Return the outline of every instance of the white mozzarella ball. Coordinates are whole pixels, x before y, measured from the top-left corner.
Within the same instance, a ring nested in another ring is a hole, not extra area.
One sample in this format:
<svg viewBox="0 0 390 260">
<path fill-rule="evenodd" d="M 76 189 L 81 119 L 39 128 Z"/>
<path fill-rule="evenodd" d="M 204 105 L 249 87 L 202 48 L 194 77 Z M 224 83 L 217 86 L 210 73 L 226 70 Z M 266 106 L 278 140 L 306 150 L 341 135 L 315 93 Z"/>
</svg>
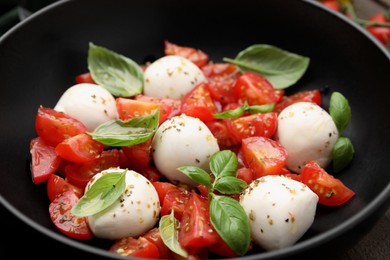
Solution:
<svg viewBox="0 0 390 260">
<path fill-rule="evenodd" d="M 116 108 L 115 99 L 108 90 L 99 85 L 88 83 L 81 83 L 74 85 L 67 89 L 60 98 L 54 108 L 57 111 L 63 112 L 80 121 L 86 126 L 89 131 L 93 131 L 99 125 L 113 119 L 118 118 L 118 114 Z"/>
<path fill-rule="evenodd" d="M 249 219 L 252 238 L 259 245 L 268 251 L 282 248 L 290 246 L 297 242 L 310 227 L 314 220 L 318 200 L 318 196 L 306 185 L 287 177 L 278 175 L 268 175 L 255 180 L 248 186 L 240 196 L 240 203 L 244 209 Z"/>
<path fill-rule="evenodd" d="M 219 151 L 217 140 L 206 125 L 200 119 L 183 114 L 169 119 L 160 125 L 153 138 L 152 143 L 153 159 L 157 169 L 168 179 L 173 182 L 177 182 L 186 183 L 190 185 L 197 184 L 176 168 L 183 166 L 196 166 L 208 171 L 209 167 L 210 158 L 215 152 Z"/>
<path fill-rule="evenodd" d="M 167 55 L 155 61 L 145 69 L 144 76 L 144 95 L 151 96 L 157 98 L 163 98 L 180 99 L 196 85 L 207 81 L 202 71 L 192 62 L 186 58 L 175 55 Z"/>
<path fill-rule="evenodd" d="M 110 168 L 95 175 L 87 185 L 86 192 L 95 181 L 103 175 L 110 172 L 117 171 L 117 172 L 126 171 L 126 187 L 124 192 L 115 203 L 103 211 L 88 217 L 88 223 L 91 230 L 96 237 L 114 240 L 129 236 L 136 237 L 146 232 L 155 226 L 159 218 L 160 206 L 158 194 L 151 182 L 141 174 L 131 170 L 116 168 Z"/>
<path fill-rule="evenodd" d="M 278 126 L 276 136 L 276 140 L 287 149 L 288 155 L 286 167 L 293 172 L 300 173 L 306 163 L 312 160 L 316 161 L 320 166 L 324 168 L 328 166 L 332 159 L 332 151 L 339 135 L 337 128 L 329 113 L 315 103 L 307 102 L 298 102 L 287 107 L 281 111 L 278 117 Z"/>
</svg>

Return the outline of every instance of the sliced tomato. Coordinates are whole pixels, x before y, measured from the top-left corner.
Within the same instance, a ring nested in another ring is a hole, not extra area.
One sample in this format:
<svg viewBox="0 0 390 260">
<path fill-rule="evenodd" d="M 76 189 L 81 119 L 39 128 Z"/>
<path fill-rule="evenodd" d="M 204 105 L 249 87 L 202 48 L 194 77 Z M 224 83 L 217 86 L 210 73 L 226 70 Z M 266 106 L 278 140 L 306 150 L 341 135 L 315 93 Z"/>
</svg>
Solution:
<svg viewBox="0 0 390 260">
<path fill-rule="evenodd" d="M 131 146 L 127 146 L 122 147 L 123 152 L 126 156 L 129 162 L 129 165 L 136 167 L 148 167 L 152 159 L 151 154 L 151 147 L 152 139 L 150 139 L 142 143 Z"/>
<path fill-rule="evenodd" d="M 133 167 L 132 169 L 145 177 L 150 181 L 152 182 L 157 181 L 162 177 L 162 174 L 152 165 L 148 165 L 150 166 L 142 167 Z"/>
<path fill-rule="evenodd" d="M 96 83 L 93 79 L 91 73 L 87 72 L 85 73 L 80 74 L 75 77 L 75 82 L 79 84 L 82 83 L 87 83 L 96 84 Z"/>
<path fill-rule="evenodd" d="M 152 242 L 145 238 L 141 236 L 137 238 L 131 237 L 126 237 L 118 240 L 114 242 L 114 244 L 110 247 L 109 251 L 123 256 L 128 256 L 141 258 L 145 258 L 158 259 L 160 256 L 158 247 Z"/>
<path fill-rule="evenodd" d="M 283 96 L 280 101 L 276 104 L 274 111 L 278 113 L 279 113 L 286 107 L 294 103 L 302 101 L 311 102 L 315 103 L 320 106 L 321 106 L 322 100 L 321 94 L 319 90 L 304 90 L 299 92 L 298 92 L 288 96 Z"/>
<path fill-rule="evenodd" d="M 237 170 L 237 178 L 242 180 L 249 184 L 254 180 L 254 175 L 252 171 L 248 168 L 246 167 L 242 167 Z"/>
<path fill-rule="evenodd" d="M 224 121 L 218 120 L 216 121 L 206 122 L 207 127 L 208 127 L 214 136 L 217 140 L 220 150 L 229 149 L 239 144 L 240 143 L 232 139 L 230 135 L 227 127 Z"/>
<path fill-rule="evenodd" d="M 383 27 L 377 26 L 369 26 L 365 28 L 375 37 L 386 46 L 390 46 L 390 28 L 382 26 Z M 368 20 L 371 22 L 386 23 L 390 23 L 390 19 L 387 18 L 384 13 L 379 13 L 374 15 Z"/>
<path fill-rule="evenodd" d="M 242 140 L 242 153 L 244 164 L 253 171 L 254 177 L 257 178 L 267 175 L 273 175 L 280 174 L 282 171 L 287 159 L 287 152 L 285 148 L 277 142 L 269 138 L 258 136 L 254 137 L 249 137 Z"/>
<path fill-rule="evenodd" d="M 62 193 L 58 196 L 50 203 L 49 208 L 50 217 L 55 226 L 59 229 L 58 230 L 67 236 L 79 240 L 88 240 L 92 239 L 92 233 L 88 226 L 86 217 L 80 217 L 74 216 L 71 212 L 72 207 L 78 202 L 79 198 L 73 190 L 67 190 Z"/>
<path fill-rule="evenodd" d="M 259 105 L 276 103 L 279 98 L 274 88 L 270 82 L 264 77 L 256 73 L 250 72 L 246 72 L 239 76 L 235 82 L 234 87 L 238 98 L 242 103 L 246 102 L 250 105 Z"/>
<path fill-rule="evenodd" d="M 61 163 L 61 159 L 56 153 L 54 147 L 48 145 L 41 137 L 35 137 L 30 142 L 31 166 L 32 179 L 35 184 L 39 184 L 49 179 L 50 176 L 57 170 Z"/>
<path fill-rule="evenodd" d="M 71 162 L 80 163 L 91 161 L 99 157 L 104 148 L 103 144 L 93 139 L 92 137 L 85 133 L 80 134 L 76 135 L 67 139 L 58 144 L 55 148 L 56 153 L 61 157 Z"/>
<path fill-rule="evenodd" d="M 238 257 L 238 254 L 233 251 L 223 239 L 221 239 L 221 240 L 207 247 L 207 250 L 219 256 L 221 256 L 229 258 Z"/>
<path fill-rule="evenodd" d="M 160 107 L 160 119 L 165 118 L 169 119 L 170 118 L 181 114 L 181 100 L 178 100 L 166 98 L 156 98 L 140 94 L 134 97 L 135 100 L 154 103 L 159 105 Z M 161 124 L 161 119 L 160 122 Z"/>
<path fill-rule="evenodd" d="M 183 97 L 182 101 L 181 112 L 187 115 L 198 118 L 204 122 L 214 121 L 215 119 L 213 115 L 218 111 L 211 97 L 210 91 L 209 91 L 207 83 L 202 83 L 197 85 Z"/>
<path fill-rule="evenodd" d="M 40 106 L 36 115 L 35 125 L 38 136 L 42 138 L 47 144 L 54 147 L 61 142 L 70 137 L 86 132 L 87 130 L 86 126 L 78 120 L 64 113 L 57 111 L 53 109 Z"/>
<path fill-rule="evenodd" d="M 314 161 L 310 161 L 304 167 L 300 174 L 302 182 L 306 184 L 309 188 L 319 196 L 319 203 L 328 206 L 338 206 L 350 200 L 356 193 L 350 189 L 340 180 L 329 174 Z"/>
<path fill-rule="evenodd" d="M 184 211 L 188 200 L 189 200 L 190 196 L 191 193 L 186 190 L 174 189 L 168 191 L 164 197 L 161 208 L 160 213 L 161 216 L 167 215 L 171 213 L 173 209 L 174 211 L 174 215 L 176 219 L 181 220 Z"/>
<path fill-rule="evenodd" d="M 145 234 L 142 236 L 146 239 L 155 244 L 159 251 L 159 259 L 172 259 L 173 257 L 171 251 L 166 245 L 162 239 L 161 237 L 159 228 L 153 228 Z"/>
<path fill-rule="evenodd" d="M 152 182 L 152 183 L 158 194 L 160 202 L 160 205 L 163 205 L 163 202 L 166 195 L 170 190 L 179 190 L 179 188 L 175 185 L 169 182 L 156 181 Z"/>
<path fill-rule="evenodd" d="M 284 167 L 281 172 L 280 174 L 282 175 L 290 178 L 297 181 L 302 182 L 302 179 L 300 174 L 294 173 L 289 170 L 285 167 Z"/>
<path fill-rule="evenodd" d="M 261 136 L 265 137 L 270 138 L 275 134 L 277 127 L 277 113 L 274 112 L 264 113 L 264 114 L 260 113 L 241 117 L 236 119 L 232 119 L 226 120 L 227 129 L 232 139 L 237 142 L 241 142 L 245 138 L 255 136 Z"/>
<path fill-rule="evenodd" d="M 123 120 L 127 120 L 132 118 L 146 116 L 154 113 L 158 108 L 159 104 L 151 102 L 147 102 L 128 98 L 117 97 L 116 100 L 116 105 L 119 116 L 119 118 Z M 164 107 L 164 109 L 160 109 L 160 113 L 159 122 L 160 124 L 166 120 L 170 112 L 171 111 L 167 111 L 170 107 Z"/>
<path fill-rule="evenodd" d="M 181 46 L 168 41 L 169 40 L 165 40 L 164 43 L 164 51 L 165 55 L 177 55 L 188 59 L 198 66 L 198 67 L 202 67 L 203 66 L 208 62 L 208 58 L 209 58 L 207 54 L 201 50 L 190 47 L 185 46 Z"/>
<path fill-rule="evenodd" d="M 72 190 L 78 197 L 82 196 L 84 192 L 81 188 L 71 184 L 63 178 L 55 174 L 52 174 L 48 180 L 47 183 L 47 194 L 50 201 L 52 201 L 59 195 L 64 192 L 68 190 Z"/>
</svg>

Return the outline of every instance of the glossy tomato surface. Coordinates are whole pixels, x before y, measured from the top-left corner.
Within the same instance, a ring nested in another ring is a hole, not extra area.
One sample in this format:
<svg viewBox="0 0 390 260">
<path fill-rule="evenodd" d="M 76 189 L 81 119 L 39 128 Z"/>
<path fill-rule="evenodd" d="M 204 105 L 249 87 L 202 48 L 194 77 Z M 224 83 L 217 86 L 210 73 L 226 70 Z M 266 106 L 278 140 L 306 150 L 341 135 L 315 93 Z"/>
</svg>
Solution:
<svg viewBox="0 0 390 260">
<path fill-rule="evenodd" d="M 301 240 L 292 247 L 267 253 L 257 247 L 244 259 L 276 259 L 297 257 L 301 255 L 332 257 L 340 254 L 364 236 L 389 206 L 390 191 L 387 152 L 390 142 L 388 131 L 390 124 L 386 112 L 390 89 L 387 84 L 390 73 L 390 58 L 388 52 L 367 32 L 346 18 L 335 14 L 315 1 L 303 0 L 292 0 L 287 4 L 284 0 L 240 1 L 227 0 L 222 2 L 201 0 L 192 1 L 166 0 L 129 1 L 123 0 L 72 0 L 58 2 L 26 19 L 0 38 L 0 73 L 2 93 L 0 115 L 2 126 L 0 130 L 0 158 L 0 202 L 11 212 L 39 234 L 50 237 L 54 248 L 64 246 L 63 253 L 76 250 L 79 258 L 84 254 L 104 259 L 119 258 L 108 252 L 109 244 L 99 240 L 81 242 L 65 237 L 52 223 L 48 214 L 48 200 L 45 186 L 34 185 L 31 180 L 29 142 L 35 135 L 35 117 L 38 106 L 54 107 L 61 94 L 75 82 L 75 76 L 88 71 L 86 59 L 90 42 L 103 46 L 129 57 L 140 64 L 154 60 L 164 55 L 164 40 L 202 50 L 209 55 L 209 61 L 221 62 L 224 57 L 234 58 L 240 51 L 253 44 L 271 44 L 293 52 L 310 57 L 310 65 L 304 76 L 293 86 L 285 90 L 285 95 L 290 95 L 301 90 L 319 89 L 323 95 L 322 104 L 327 108 L 331 91 L 339 91 L 347 97 L 353 112 L 352 120 L 343 134 L 352 140 L 356 152 L 354 160 L 346 169 L 335 176 L 357 193 L 355 197 L 340 207 L 319 207 L 313 225 Z"/>
</svg>

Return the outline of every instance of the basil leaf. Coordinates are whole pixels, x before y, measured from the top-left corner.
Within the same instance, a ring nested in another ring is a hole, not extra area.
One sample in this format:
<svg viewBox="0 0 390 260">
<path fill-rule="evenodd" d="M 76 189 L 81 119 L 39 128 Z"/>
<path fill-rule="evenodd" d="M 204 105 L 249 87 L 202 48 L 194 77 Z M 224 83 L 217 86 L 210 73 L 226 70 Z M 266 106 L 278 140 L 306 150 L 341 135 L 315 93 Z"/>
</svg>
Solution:
<svg viewBox="0 0 390 260">
<path fill-rule="evenodd" d="M 232 176 L 236 177 L 237 173 L 238 161 L 236 154 L 229 150 L 222 150 L 224 151 L 219 151 L 213 154 L 210 159 L 210 168 L 214 176 L 217 177 Z"/>
<path fill-rule="evenodd" d="M 238 108 L 221 112 L 219 113 L 213 114 L 214 118 L 218 119 L 222 119 L 233 118 L 233 119 L 241 117 L 244 113 L 245 111 L 244 107 L 238 107 Z"/>
<path fill-rule="evenodd" d="M 213 114 L 214 118 L 221 119 L 229 119 L 227 118 L 235 119 L 240 117 L 245 113 L 243 112 L 248 112 L 251 114 L 263 113 L 267 113 L 273 111 L 275 104 L 270 104 L 258 105 L 250 106 L 245 102 L 244 106 L 236 108 L 237 109 L 227 110 L 219 113 Z"/>
<path fill-rule="evenodd" d="M 240 52 L 235 59 L 225 58 L 222 60 L 237 65 L 240 70 L 244 72 L 251 71 L 259 74 L 265 77 L 273 85 L 275 89 L 284 89 L 296 83 L 305 73 L 309 65 L 310 59 L 307 57 L 296 54 L 271 45 L 263 44 L 256 44 L 258 45 L 253 45 Z"/>
<path fill-rule="evenodd" d="M 268 113 L 273 111 L 275 107 L 275 106 L 274 102 L 273 104 L 269 104 L 259 105 L 249 106 L 248 108 L 248 112 L 252 114 L 263 113 Z"/>
<path fill-rule="evenodd" d="M 352 161 L 355 152 L 352 143 L 349 138 L 345 137 L 339 137 L 337 140 L 332 152 L 333 160 L 333 164 L 332 162 L 334 174 L 335 173 L 339 172 L 343 169 Z"/>
<path fill-rule="evenodd" d="M 164 243 L 170 250 L 184 258 L 188 258 L 188 254 L 184 248 L 182 248 L 178 240 L 178 228 L 180 224 L 180 223 L 174 216 L 174 211 L 173 209 L 169 215 L 165 215 L 160 218 L 159 224 L 160 234 L 162 239 Z"/>
<path fill-rule="evenodd" d="M 193 180 L 200 184 L 205 185 L 209 187 L 211 186 L 211 178 L 209 174 L 201 168 L 194 166 L 182 166 L 184 167 L 180 167 L 177 169 L 189 177 Z"/>
<path fill-rule="evenodd" d="M 238 201 L 226 196 L 220 196 L 215 194 L 211 194 L 212 198 L 210 204 L 210 219 L 213 226 L 224 241 L 239 255 L 244 255 L 247 251 L 249 247 L 251 238 L 250 231 L 250 227 L 248 218 L 244 210 Z"/>
<path fill-rule="evenodd" d="M 100 125 L 91 133 L 87 132 L 92 138 L 106 145 L 119 147 L 120 146 L 130 146 L 142 143 L 148 140 L 153 136 L 157 129 L 159 124 L 159 107 L 155 113 L 142 117 L 132 118 L 126 121 L 115 119 L 107 122 Z"/>
<path fill-rule="evenodd" d="M 347 126 L 351 118 L 351 109 L 349 105 L 348 101 L 341 93 L 337 92 L 333 92 L 331 96 L 330 101 L 329 112 L 332 118 L 335 123 L 340 136 Z"/>
<path fill-rule="evenodd" d="M 92 43 L 89 44 L 88 59 L 88 68 L 94 81 L 98 84 L 107 89 L 112 95 L 117 96 L 130 97 L 142 93 L 144 81 L 143 71 L 139 65 L 131 59 L 102 47 L 97 46 Z"/>
<path fill-rule="evenodd" d="M 93 215 L 102 211 L 116 202 L 123 193 L 126 187 L 126 183 L 125 179 L 127 170 L 122 171 L 124 172 L 110 172 L 103 175 L 93 183 L 87 191 L 80 199 L 72 209 L 71 213 L 76 216 L 88 216 Z"/>
<path fill-rule="evenodd" d="M 246 188 L 247 184 L 246 182 L 242 180 L 232 176 L 226 176 L 221 178 L 217 178 L 213 184 L 214 189 L 219 191 L 220 193 L 225 194 L 236 194 L 240 192 L 245 188 Z"/>
</svg>

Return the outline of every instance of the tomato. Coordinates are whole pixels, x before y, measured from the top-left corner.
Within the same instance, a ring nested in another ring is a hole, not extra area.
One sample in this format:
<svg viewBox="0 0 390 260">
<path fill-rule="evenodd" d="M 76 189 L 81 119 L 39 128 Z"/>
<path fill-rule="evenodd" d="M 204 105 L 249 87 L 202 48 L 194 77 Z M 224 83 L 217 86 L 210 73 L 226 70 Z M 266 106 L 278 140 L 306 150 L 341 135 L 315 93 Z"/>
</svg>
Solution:
<svg viewBox="0 0 390 260">
<path fill-rule="evenodd" d="M 161 178 L 162 175 L 161 174 L 154 166 L 151 165 L 144 167 L 135 167 L 132 169 L 145 177 L 150 181 L 152 182 L 157 181 Z"/>
<path fill-rule="evenodd" d="M 365 28 L 381 42 L 385 45 L 387 46 L 390 45 L 390 28 L 388 27 L 369 26 Z M 369 19 L 370 22 L 389 23 L 390 21 L 390 19 L 387 19 L 384 13 L 380 13 L 373 16 Z"/>
<path fill-rule="evenodd" d="M 175 185 L 171 183 L 167 182 L 155 181 L 152 183 L 157 192 L 159 197 L 160 205 L 162 205 L 165 197 L 168 191 L 173 190 L 179 190 L 179 188 Z"/>
<path fill-rule="evenodd" d="M 152 139 L 150 139 L 142 143 L 138 144 L 132 146 L 122 147 L 123 152 L 126 156 L 129 162 L 129 165 L 139 167 L 148 167 L 152 159 L 151 154 L 151 147 Z"/>
<path fill-rule="evenodd" d="M 152 242 L 145 238 L 141 236 L 137 238 L 131 237 L 126 237 L 115 241 L 115 243 L 109 248 L 109 252 L 115 253 L 124 256 L 129 256 L 141 258 L 147 258 L 158 259 L 160 255 L 158 247 Z"/>
<path fill-rule="evenodd" d="M 154 113 L 158 109 L 159 105 L 156 103 L 148 102 L 127 98 L 118 97 L 116 100 L 116 105 L 119 116 L 119 118 L 123 120 L 127 120 L 132 118 L 146 116 Z M 160 113 L 159 122 L 160 124 L 166 120 L 170 112 L 168 109 L 171 107 L 164 107 L 164 109 L 160 109 Z"/>
<path fill-rule="evenodd" d="M 219 256 L 228 257 L 226 258 L 238 257 L 238 254 L 233 251 L 222 238 L 221 240 L 207 247 L 207 250 Z"/>
<path fill-rule="evenodd" d="M 53 109 L 40 106 L 37 113 L 35 123 L 36 131 L 41 138 L 49 145 L 54 147 L 61 142 L 67 138 L 86 132 L 87 130 L 86 126 L 78 120 L 64 113 L 56 111 Z"/>
<path fill-rule="evenodd" d="M 221 238 L 212 225 L 210 221 L 210 217 L 209 206 L 208 200 L 201 196 L 195 192 L 191 192 L 190 198 L 188 200 L 186 204 L 180 224 L 179 232 L 178 237 L 179 243 L 185 248 L 200 248 L 208 246 L 218 242 Z"/>
<path fill-rule="evenodd" d="M 39 184 L 49 179 L 50 176 L 57 170 L 61 163 L 61 159 L 56 153 L 54 147 L 47 145 L 45 141 L 39 137 L 35 137 L 30 142 L 31 166 L 32 179 L 35 184 Z"/>
<path fill-rule="evenodd" d="M 93 139 L 92 137 L 85 133 L 80 134 L 76 135 L 67 139 L 58 144 L 55 148 L 56 153 L 61 157 L 71 162 L 80 163 L 87 162 L 95 159 L 99 157 L 104 148 L 103 144 Z"/>
<path fill-rule="evenodd" d="M 227 129 L 232 139 L 237 142 L 241 142 L 245 138 L 253 136 L 263 136 L 268 138 L 272 137 L 275 133 L 277 128 L 277 113 L 273 112 L 268 113 L 260 113 L 241 117 L 236 119 L 232 119 L 226 120 Z"/>
<path fill-rule="evenodd" d="M 83 73 L 76 76 L 75 79 L 76 83 L 80 84 L 81 83 L 87 83 L 96 84 L 96 83 L 93 79 L 91 73 L 87 72 L 85 73 Z"/>
<path fill-rule="evenodd" d="M 209 122 L 215 120 L 213 114 L 217 113 L 217 109 L 211 97 L 210 91 L 209 91 L 207 83 L 202 83 L 197 85 L 183 97 L 182 101 L 181 112 L 189 116 L 197 117 L 204 122 Z"/>
<path fill-rule="evenodd" d="M 205 65 L 208 61 L 208 55 L 204 52 L 201 50 L 190 47 L 184 46 L 180 46 L 165 40 L 164 43 L 164 51 L 165 55 L 177 55 L 188 59 L 193 62 L 193 63 L 199 67 L 201 67 Z"/>
<path fill-rule="evenodd" d="M 254 180 L 254 176 L 252 171 L 248 168 L 244 167 L 242 167 L 237 170 L 237 178 L 242 180 L 249 184 Z"/>
<path fill-rule="evenodd" d="M 335 11 L 339 12 L 340 10 L 340 8 L 337 0 L 321 0 L 322 4 Z"/>
<path fill-rule="evenodd" d="M 227 127 L 224 121 L 218 121 L 220 120 L 216 121 L 206 122 L 207 127 L 208 127 L 214 136 L 217 140 L 220 150 L 229 149 L 238 144 L 239 143 L 231 138 Z"/>
<path fill-rule="evenodd" d="M 171 213 L 173 209 L 174 211 L 174 215 L 176 219 L 181 220 L 184 211 L 186 206 L 186 204 L 190 197 L 190 192 L 186 190 L 177 189 L 173 189 L 168 191 L 167 192 L 162 202 L 160 213 L 161 216 L 167 215 Z"/>
<path fill-rule="evenodd" d="M 294 103 L 302 101 L 311 102 L 315 103 L 320 106 L 321 106 L 322 102 L 322 99 L 320 91 L 316 89 L 317 90 L 304 90 L 288 96 L 283 96 L 283 98 L 277 103 L 275 107 L 274 112 L 280 113 L 284 108 Z"/>
<path fill-rule="evenodd" d="M 55 226 L 59 229 L 58 230 L 67 236 L 79 240 L 88 240 L 92 239 L 92 233 L 88 226 L 86 217 L 80 217 L 74 216 L 71 212 L 72 207 L 78 202 L 79 198 L 73 190 L 67 190 L 62 193 L 58 196 L 50 203 L 49 208 L 50 217 Z"/>
<path fill-rule="evenodd" d="M 83 163 L 69 164 L 64 167 L 64 173 L 67 179 L 70 183 L 79 187 L 84 188 L 90 179 L 96 174 L 103 170 L 107 169 L 111 167 L 117 167 L 121 165 L 121 152 L 115 148 L 110 150 L 104 150 L 99 157 L 91 161 Z"/>
<path fill-rule="evenodd" d="M 155 244 L 159 251 L 159 259 L 173 259 L 172 254 L 170 250 L 165 244 L 161 237 L 161 236 L 159 228 L 153 228 L 145 234 L 142 236 L 146 239 Z"/>
<path fill-rule="evenodd" d="M 270 82 L 264 77 L 258 74 L 251 72 L 246 72 L 237 78 L 234 84 L 234 87 L 238 98 L 243 104 L 246 100 L 249 105 L 259 105 L 276 103 L 278 99 L 278 96 L 274 88 Z"/>
<path fill-rule="evenodd" d="M 84 192 L 81 188 L 71 184 L 63 178 L 55 174 L 52 174 L 49 178 L 47 182 L 47 194 L 50 201 L 52 201 L 59 195 L 64 192 L 68 190 L 72 190 L 78 197 L 82 196 Z"/>
<path fill-rule="evenodd" d="M 273 175 L 280 174 L 282 171 L 287 159 L 287 152 L 285 148 L 277 142 L 271 139 L 265 137 L 257 136 L 255 137 L 249 137 L 242 140 L 242 152 L 243 160 L 246 166 L 252 170 L 255 178 L 258 178 L 267 175 Z"/>
<path fill-rule="evenodd" d="M 342 181 L 334 177 L 328 173 L 322 168 L 314 161 L 309 161 L 302 170 L 300 174 L 302 182 L 305 184 L 314 192 L 319 196 L 319 203 L 323 205 L 330 206 L 337 206 L 343 204 L 352 198 L 356 193 L 350 189 L 342 183 Z"/>
<path fill-rule="evenodd" d="M 161 117 L 169 119 L 170 118 L 181 114 L 181 100 L 177 100 L 168 98 L 156 98 L 140 94 L 134 97 L 135 100 L 154 103 L 159 105 L 160 107 L 160 119 L 162 118 Z M 161 124 L 161 119 L 160 122 Z"/>
</svg>

